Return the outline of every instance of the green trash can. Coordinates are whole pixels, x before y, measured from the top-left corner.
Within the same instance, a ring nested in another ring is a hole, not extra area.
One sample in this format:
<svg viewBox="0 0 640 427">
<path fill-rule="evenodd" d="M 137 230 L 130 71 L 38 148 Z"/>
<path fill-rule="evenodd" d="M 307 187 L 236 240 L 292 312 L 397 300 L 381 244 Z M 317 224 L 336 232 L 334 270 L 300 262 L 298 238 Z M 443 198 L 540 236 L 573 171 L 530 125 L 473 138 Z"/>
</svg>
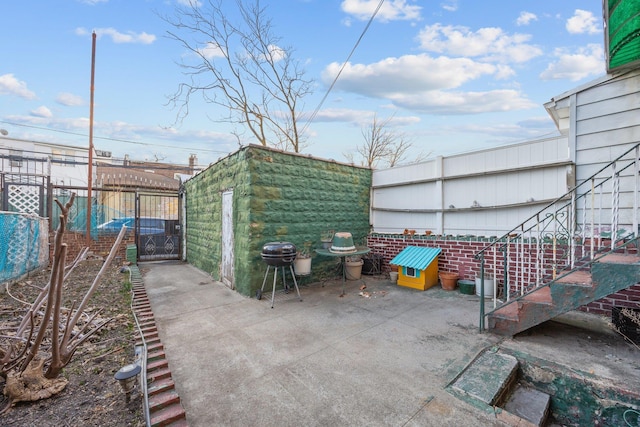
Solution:
<svg viewBox="0 0 640 427">
<path fill-rule="evenodd" d="M 137 263 L 137 246 L 134 244 L 130 245 L 127 245 L 126 250 L 126 257 L 127 261 L 134 265 Z"/>
</svg>

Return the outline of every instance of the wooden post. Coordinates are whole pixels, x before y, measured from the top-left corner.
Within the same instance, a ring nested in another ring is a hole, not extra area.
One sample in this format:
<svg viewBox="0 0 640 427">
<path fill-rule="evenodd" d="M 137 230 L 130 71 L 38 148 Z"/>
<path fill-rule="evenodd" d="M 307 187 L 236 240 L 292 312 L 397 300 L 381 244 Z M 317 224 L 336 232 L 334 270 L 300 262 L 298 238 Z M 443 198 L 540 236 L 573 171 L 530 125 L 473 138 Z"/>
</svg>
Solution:
<svg viewBox="0 0 640 427">
<path fill-rule="evenodd" d="M 91 240 L 91 227 L 92 205 L 92 181 L 93 143 L 93 122 L 94 100 L 94 87 L 95 65 L 96 35 L 95 30 L 92 34 L 92 47 L 91 70 L 90 97 L 90 111 L 89 134 L 88 170 L 87 201 L 86 239 L 86 245 L 90 248 Z"/>
</svg>

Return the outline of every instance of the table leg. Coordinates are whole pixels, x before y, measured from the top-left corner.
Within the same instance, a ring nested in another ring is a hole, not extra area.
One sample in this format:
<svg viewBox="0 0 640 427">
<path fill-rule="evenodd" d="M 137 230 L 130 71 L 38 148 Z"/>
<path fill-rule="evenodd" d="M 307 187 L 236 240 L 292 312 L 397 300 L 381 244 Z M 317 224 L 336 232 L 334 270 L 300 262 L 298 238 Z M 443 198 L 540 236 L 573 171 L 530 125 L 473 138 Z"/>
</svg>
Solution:
<svg viewBox="0 0 640 427">
<path fill-rule="evenodd" d="M 295 288 L 299 299 L 302 301 L 297 282 L 294 271 L 292 266 L 290 265 L 289 267 L 294 283 Z M 284 276 L 284 273 L 283 274 Z"/>
<path fill-rule="evenodd" d="M 341 257 L 342 265 L 342 292 L 341 296 L 344 296 L 345 294 L 346 274 L 346 257 Z"/>
</svg>

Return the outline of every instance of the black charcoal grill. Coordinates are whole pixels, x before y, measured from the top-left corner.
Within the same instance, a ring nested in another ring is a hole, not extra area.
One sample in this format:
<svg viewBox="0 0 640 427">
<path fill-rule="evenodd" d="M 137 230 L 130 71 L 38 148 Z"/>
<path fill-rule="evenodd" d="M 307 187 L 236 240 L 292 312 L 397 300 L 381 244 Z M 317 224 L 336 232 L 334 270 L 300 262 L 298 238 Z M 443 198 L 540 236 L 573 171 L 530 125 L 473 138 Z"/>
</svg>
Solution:
<svg viewBox="0 0 640 427">
<path fill-rule="evenodd" d="M 261 254 L 262 258 L 268 265 L 278 267 L 290 266 L 296 258 L 297 251 L 295 245 L 288 242 L 271 242 L 264 245 Z"/>
<path fill-rule="evenodd" d="M 301 301 L 299 290 L 293 269 L 292 264 L 296 257 L 297 253 L 296 247 L 293 243 L 287 242 L 269 242 L 264 245 L 261 254 L 262 259 L 267 265 L 267 269 L 263 281 L 261 289 L 255 292 L 257 299 L 261 300 L 264 288 L 270 268 L 274 267 L 273 284 L 272 290 L 271 309 L 274 305 L 275 291 L 278 267 L 280 267 L 285 294 L 289 292 L 289 287 L 286 282 L 285 269 L 288 266 L 292 276 L 297 294 Z"/>
</svg>

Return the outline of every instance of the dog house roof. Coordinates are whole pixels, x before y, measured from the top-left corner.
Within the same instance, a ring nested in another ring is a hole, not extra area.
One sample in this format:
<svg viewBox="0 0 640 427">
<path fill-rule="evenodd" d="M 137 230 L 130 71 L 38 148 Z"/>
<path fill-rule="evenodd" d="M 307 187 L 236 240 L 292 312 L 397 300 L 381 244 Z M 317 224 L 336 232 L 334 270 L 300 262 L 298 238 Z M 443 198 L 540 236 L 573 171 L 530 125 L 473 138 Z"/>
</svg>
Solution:
<svg viewBox="0 0 640 427">
<path fill-rule="evenodd" d="M 441 253 L 441 248 L 408 246 L 404 249 L 390 261 L 390 264 L 422 270 L 426 269 L 437 257 Z"/>
</svg>

